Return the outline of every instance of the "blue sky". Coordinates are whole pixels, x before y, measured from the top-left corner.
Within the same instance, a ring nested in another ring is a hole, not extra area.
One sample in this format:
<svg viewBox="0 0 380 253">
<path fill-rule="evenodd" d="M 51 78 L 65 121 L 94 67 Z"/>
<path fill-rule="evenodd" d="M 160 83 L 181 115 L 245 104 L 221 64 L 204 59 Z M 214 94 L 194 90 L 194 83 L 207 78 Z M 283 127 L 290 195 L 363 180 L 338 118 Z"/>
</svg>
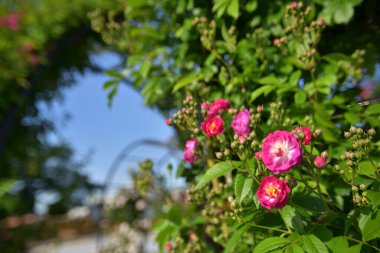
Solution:
<svg viewBox="0 0 380 253">
<path fill-rule="evenodd" d="M 48 118 L 54 119 L 58 126 L 58 135 L 52 136 L 52 140 L 56 139 L 65 140 L 75 149 L 77 158 L 83 158 L 89 151 L 93 151 L 90 161 L 84 169 L 95 182 L 103 183 L 113 160 L 125 146 L 137 140 L 148 139 L 167 141 L 174 135 L 173 129 L 165 124 L 165 119 L 158 111 L 145 107 L 143 97 L 129 86 L 121 85 L 118 93 L 115 97 L 111 109 L 107 104 L 107 92 L 102 89 L 103 84 L 109 79 L 104 74 L 98 75 L 89 72 L 82 75 L 76 75 L 77 84 L 63 91 L 64 101 L 55 103 L 49 107 L 42 106 L 43 110 Z M 160 159 L 167 150 L 149 147 L 141 147 L 134 151 L 126 162 L 121 165 L 113 181 L 113 185 L 128 185 L 128 180 L 126 170 L 133 165 L 132 158 L 152 157 L 154 159 Z M 107 68 L 116 64 L 117 58 L 111 54 L 103 54 L 92 57 L 94 61 Z M 67 121 L 63 120 L 66 113 L 70 114 L 71 118 Z"/>
</svg>

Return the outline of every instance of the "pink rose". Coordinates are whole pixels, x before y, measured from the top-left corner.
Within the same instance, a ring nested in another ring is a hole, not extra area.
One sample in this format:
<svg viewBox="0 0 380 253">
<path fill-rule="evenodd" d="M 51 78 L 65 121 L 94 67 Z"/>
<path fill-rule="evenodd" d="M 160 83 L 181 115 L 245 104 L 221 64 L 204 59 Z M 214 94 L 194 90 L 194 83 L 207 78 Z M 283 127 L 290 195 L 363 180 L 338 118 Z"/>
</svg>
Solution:
<svg viewBox="0 0 380 253">
<path fill-rule="evenodd" d="M 209 118 L 217 116 L 219 113 L 224 111 L 228 109 L 230 105 L 230 102 L 221 98 L 219 98 L 219 99 L 211 103 L 209 106 L 208 114 L 207 114 Z"/>
<path fill-rule="evenodd" d="M 258 190 L 256 194 L 261 205 L 267 209 L 272 209 L 272 207 L 283 208 L 288 202 L 287 195 L 290 191 L 289 187 L 284 180 L 276 178 L 275 176 L 265 176 L 261 182 L 259 186 Z"/>
<path fill-rule="evenodd" d="M 261 160 L 262 158 L 262 152 L 260 151 L 261 152 L 256 152 L 255 155 L 255 157 L 257 160 Z"/>
<path fill-rule="evenodd" d="M 224 122 L 222 118 L 218 116 L 216 117 L 214 117 L 206 119 L 205 121 L 201 123 L 201 127 L 206 136 L 208 136 L 209 137 L 218 135 L 224 132 Z"/>
<path fill-rule="evenodd" d="M 185 161 L 189 163 L 191 163 L 195 162 L 198 158 L 196 154 L 197 154 L 197 144 L 198 144 L 196 139 L 191 139 L 186 142 L 185 149 L 183 155 Z"/>
<path fill-rule="evenodd" d="M 322 156 L 317 156 L 314 161 L 315 166 L 319 168 L 321 168 L 325 167 L 327 163 L 326 159 Z"/>
<path fill-rule="evenodd" d="M 297 127 L 293 130 L 295 134 L 300 133 L 304 136 L 302 140 L 302 144 L 305 145 L 306 145 L 310 144 L 312 137 L 312 133 L 309 127 L 305 126 L 300 126 L 298 127 Z"/>
<path fill-rule="evenodd" d="M 289 172 L 290 168 L 301 163 L 302 161 L 302 152 L 300 146 L 296 137 L 292 133 L 285 131 L 276 131 L 269 134 L 264 140 L 262 144 L 262 159 L 266 167 L 270 170 L 275 174 L 284 173 Z"/>
<path fill-rule="evenodd" d="M 239 141 L 242 142 L 244 141 L 246 137 L 250 132 L 250 127 L 249 129 L 250 121 L 250 113 L 246 108 L 244 111 L 240 112 L 234 117 L 231 125 L 235 133 L 235 134 L 239 136 Z"/>
</svg>

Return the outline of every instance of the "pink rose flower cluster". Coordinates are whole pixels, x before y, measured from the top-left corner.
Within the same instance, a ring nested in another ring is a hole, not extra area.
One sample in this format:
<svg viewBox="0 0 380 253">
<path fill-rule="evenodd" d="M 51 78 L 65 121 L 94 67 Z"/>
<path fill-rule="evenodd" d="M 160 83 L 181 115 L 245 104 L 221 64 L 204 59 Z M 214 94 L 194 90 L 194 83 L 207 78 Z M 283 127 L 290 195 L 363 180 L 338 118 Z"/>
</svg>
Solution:
<svg viewBox="0 0 380 253">
<path fill-rule="evenodd" d="M 302 145 L 306 145 L 310 144 L 312 138 L 312 134 L 309 128 L 305 126 L 301 126 L 294 129 L 293 132 L 283 131 L 279 130 L 271 133 L 263 140 L 262 147 L 262 151 L 255 154 L 255 157 L 261 159 L 266 167 L 275 175 L 288 172 L 294 166 L 301 164 L 302 160 L 302 150 L 299 141 L 295 135 L 300 136 L 301 137 Z M 256 194 L 262 206 L 268 209 L 275 207 L 280 208 L 284 207 L 288 203 L 287 195 L 290 191 L 290 190 L 285 181 L 272 176 L 266 176 L 260 184 Z M 315 160 L 315 166 L 324 166 L 323 161 L 319 160 Z"/>
<path fill-rule="evenodd" d="M 6 27 L 11 30 L 13 31 L 17 31 L 19 29 L 19 25 L 20 15 L 16 13 L 11 13 L 6 16 L 1 18 L 0 19 L 0 27 Z"/>
<path fill-rule="evenodd" d="M 220 98 L 210 104 L 206 103 L 208 102 L 203 102 L 201 108 L 207 110 L 207 119 L 201 123 L 201 127 L 204 133 L 208 137 L 215 136 L 220 134 L 224 132 L 224 121 L 219 115 L 229 109 L 230 101 Z M 237 114 L 233 119 L 231 126 L 235 134 L 239 137 L 239 141 L 242 142 L 246 139 L 250 132 L 250 112 L 246 109 Z"/>
<path fill-rule="evenodd" d="M 230 104 L 230 102 L 221 98 L 218 99 L 210 104 L 206 103 L 208 102 L 203 102 L 202 104 L 202 108 L 206 110 L 207 110 L 207 119 L 203 122 L 201 123 L 201 127 L 206 136 L 209 137 L 218 135 L 224 132 L 224 123 L 223 119 L 218 115 L 221 114 L 229 108 Z"/>
</svg>

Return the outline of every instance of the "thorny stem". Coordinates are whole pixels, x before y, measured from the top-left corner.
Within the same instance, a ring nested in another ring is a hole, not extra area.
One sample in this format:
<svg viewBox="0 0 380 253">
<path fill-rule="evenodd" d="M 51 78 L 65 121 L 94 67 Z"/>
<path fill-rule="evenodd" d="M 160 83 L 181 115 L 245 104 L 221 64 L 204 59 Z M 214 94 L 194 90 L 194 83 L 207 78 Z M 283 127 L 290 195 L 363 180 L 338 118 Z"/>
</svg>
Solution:
<svg viewBox="0 0 380 253">
<path fill-rule="evenodd" d="M 289 231 L 281 229 L 270 227 L 260 225 L 254 224 L 248 224 L 254 227 L 262 228 L 264 229 L 276 231 L 284 233 L 289 233 Z"/>
<path fill-rule="evenodd" d="M 360 244 L 364 244 L 370 247 L 371 247 L 376 250 L 380 252 L 380 249 L 372 245 L 360 240 L 350 237 L 344 236 L 345 239 L 350 240 L 356 242 Z"/>
</svg>

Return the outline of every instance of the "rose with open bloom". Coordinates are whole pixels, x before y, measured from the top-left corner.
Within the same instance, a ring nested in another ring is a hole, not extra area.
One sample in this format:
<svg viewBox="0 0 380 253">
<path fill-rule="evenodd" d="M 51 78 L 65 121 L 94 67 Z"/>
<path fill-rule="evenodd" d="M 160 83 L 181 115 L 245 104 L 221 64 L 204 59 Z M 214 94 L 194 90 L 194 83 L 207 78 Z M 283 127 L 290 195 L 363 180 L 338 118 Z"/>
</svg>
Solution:
<svg viewBox="0 0 380 253">
<path fill-rule="evenodd" d="M 282 208 L 288 203 L 287 195 L 290 191 L 289 187 L 284 180 L 276 178 L 275 176 L 265 176 L 259 186 L 258 190 L 256 194 L 261 205 L 267 209 L 272 209 L 273 207 Z"/>
<path fill-rule="evenodd" d="M 306 145 L 310 144 L 312 137 L 312 133 L 309 127 L 305 126 L 300 126 L 298 127 L 297 127 L 293 130 L 296 135 L 298 134 L 303 136 L 302 140 L 302 144 L 305 145 Z"/>
<path fill-rule="evenodd" d="M 266 167 L 270 170 L 275 174 L 284 173 L 289 172 L 290 168 L 301 163 L 302 161 L 302 151 L 299 144 L 297 139 L 292 133 L 285 131 L 279 131 L 279 130 L 269 134 L 264 140 L 262 144 L 262 160 Z"/>
<path fill-rule="evenodd" d="M 184 159 L 186 162 L 191 163 L 195 162 L 198 158 L 196 154 L 198 144 L 196 139 L 191 139 L 186 142 L 185 149 L 183 155 Z"/>
<path fill-rule="evenodd" d="M 207 114 L 209 118 L 217 116 L 219 113 L 224 111 L 228 109 L 230 105 L 230 104 L 229 100 L 225 100 L 221 98 L 218 99 L 210 104 L 209 107 Z"/>
<path fill-rule="evenodd" d="M 317 156 L 314 161 L 315 166 L 319 168 L 321 168 L 325 167 L 327 163 L 326 159 L 322 156 Z"/>
<path fill-rule="evenodd" d="M 206 136 L 208 136 L 209 137 L 218 135 L 224 132 L 224 122 L 222 118 L 218 116 L 216 117 L 214 117 L 206 119 L 205 121 L 201 123 L 201 127 Z"/>
<path fill-rule="evenodd" d="M 250 112 L 246 109 L 243 111 L 238 113 L 234 118 L 231 125 L 235 133 L 235 134 L 239 136 L 239 141 L 242 142 L 244 141 L 247 135 L 249 135 L 250 131 L 249 124 L 250 126 Z"/>
</svg>

